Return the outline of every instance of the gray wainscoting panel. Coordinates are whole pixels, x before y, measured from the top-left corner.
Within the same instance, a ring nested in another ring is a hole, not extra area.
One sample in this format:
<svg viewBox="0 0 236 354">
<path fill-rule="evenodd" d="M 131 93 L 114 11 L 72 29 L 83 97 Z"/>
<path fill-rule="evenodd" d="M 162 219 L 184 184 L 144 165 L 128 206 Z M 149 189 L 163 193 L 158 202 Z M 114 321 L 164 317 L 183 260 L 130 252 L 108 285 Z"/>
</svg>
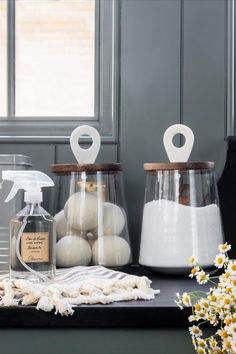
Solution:
<svg viewBox="0 0 236 354">
<path fill-rule="evenodd" d="M 117 161 L 117 145 L 104 144 L 104 146 L 102 143 L 100 151 L 97 158 L 96 162 L 101 163 L 116 163 Z M 57 164 L 64 163 L 76 163 L 76 160 L 72 152 L 69 144 L 62 144 L 60 145 L 56 145 L 56 156 L 55 163 L 59 163 Z M 81 147 L 89 147 L 89 145 L 81 145 Z"/>
<path fill-rule="evenodd" d="M 122 0 L 121 5 L 121 69 L 120 98 L 121 102 L 120 109 L 120 161 L 124 164 L 125 176 L 125 184 L 127 196 L 131 236 L 135 259 L 137 259 L 145 184 L 145 174 L 143 170 L 143 162 L 158 162 L 167 160 L 162 141 L 164 131 L 169 125 L 180 122 L 180 46 L 180 22 L 181 4 L 179 0 L 167 1 L 154 1 Z"/>
<path fill-rule="evenodd" d="M 222 170 L 225 159 L 225 149 L 226 145 L 224 139 L 226 112 L 226 63 L 227 58 L 226 45 L 227 41 L 226 22 L 226 1 L 214 1 L 210 0 L 200 1 L 196 0 L 190 1 L 185 0 L 183 11 L 183 98 L 183 123 L 189 125 L 195 133 L 195 142 L 192 155 L 191 160 L 200 160 L 204 161 L 209 160 L 216 162 L 216 168 L 218 176 Z"/>
<path fill-rule="evenodd" d="M 21 154 L 26 155 L 32 157 L 32 159 L 33 169 L 42 171 L 48 174 L 50 171 L 50 165 L 54 163 L 54 152 L 55 148 L 53 144 L 46 144 L 48 145 L 40 144 L 15 144 L 17 143 L 8 144 L 0 143 L 0 154 Z"/>
</svg>

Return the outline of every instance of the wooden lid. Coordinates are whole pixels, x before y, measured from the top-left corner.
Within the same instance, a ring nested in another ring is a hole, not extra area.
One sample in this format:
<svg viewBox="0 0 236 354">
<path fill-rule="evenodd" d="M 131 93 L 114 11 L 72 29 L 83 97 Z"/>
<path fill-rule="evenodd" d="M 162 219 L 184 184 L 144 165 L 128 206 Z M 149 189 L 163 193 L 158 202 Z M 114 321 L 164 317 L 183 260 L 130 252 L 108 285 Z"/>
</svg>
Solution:
<svg viewBox="0 0 236 354">
<path fill-rule="evenodd" d="M 109 172 L 122 171 L 122 165 L 118 163 L 109 163 L 105 164 L 59 164 L 51 165 L 51 172 L 56 173 L 60 173 L 64 174 L 76 172 L 81 173 L 81 172 L 94 173 L 98 171 Z"/>
<path fill-rule="evenodd" d="M 174 162 L 170 163 L 145 163 L 144 166 L 144 170 L 147 171 L 167 170 L 196 170 L 209 169 L 213 170 L 214 168 L 214 163 L 212 162 Z"/>
</svg>

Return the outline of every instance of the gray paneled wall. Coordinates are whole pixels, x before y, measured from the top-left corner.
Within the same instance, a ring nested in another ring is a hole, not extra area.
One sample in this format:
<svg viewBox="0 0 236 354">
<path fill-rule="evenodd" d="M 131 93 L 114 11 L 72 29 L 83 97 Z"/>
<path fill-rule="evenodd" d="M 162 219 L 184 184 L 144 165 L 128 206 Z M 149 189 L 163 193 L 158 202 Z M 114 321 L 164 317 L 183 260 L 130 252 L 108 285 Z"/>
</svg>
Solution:
<svg viewBox="0 0 236 354">
<path fill-rule="evenodd" d="M 183 75 L 182 79 L 183 91 L 183 112 L 182 121 L 193 129 L 196 139 L 192 155 L 192 160 L 211 160 L 216 162 L 216 167 L 218 175 L 223 166 L 224 160 L 224 155 L 222 151 L 225 147 L 224 139 L 226 115 L 226 53 L 227 34 L 226 31 L 226 20 L 227 10 L 225 1 L 212 0 L 204 1 L 188 1 L 184 0 L 183 23 L 184 28 L 183 37 Z"/>
<path fill-rule="evenodd" d="M 227 0 L 121 0 L 120 23 L 120 95 L 119 118 L 119 138 L 117 143 L 103 145 L 98 159 L 100 163 L 121 161 L 124 165 L 125 181 L 131 237 L 134 250 L 135 260 L 137 260 L 143 202 L 145 182 L 145 175 L 142 166 L 143 162 L 155 162 L 168 161 L 162 143 L 162 137 L 165 130 L 171 124 L 181 122 L 188 124 L 193 130 L 196 138 L 192 156 L 192 160 L 215 160 L 218 173 L 223 167 L 225 151 L 224 134 L 226 114 L 226 61 L 227 57 L 226 38 L 226 10 Z M 33 158 L 34 168 L 49 172 L 51 163 L 68 163 L 74 161 L 68 144 L 11 144 L 0 142 L 0 153 L 20 153 L 27 154 Z"/>
<path fill-rule="evenodd" d="M 168 160 L 163 147 L 162 137 L 165 130 L 171 123 L 184 123 L 190 126 L 195 134 L 195 143 L 191 160 L 215 160 L 218 175 L 223 166 L 225 154 L 224 131 L 224 126 L 226 118 L 226 40 L 226 8 L 227 2 L 223 0 L 187 0 L 183 1 L 173 0 L 142 1 L 136 0 L 123 0 L 121 4 L 121 70 L 120 113 L 120 160 L 124 163 L 126 188 L 130 221 L 130 228 L 136 260 L 138 253 L 145 179 L 145 175 L 142 166 L 143 162 L 164 162 Z"/>
</svg>

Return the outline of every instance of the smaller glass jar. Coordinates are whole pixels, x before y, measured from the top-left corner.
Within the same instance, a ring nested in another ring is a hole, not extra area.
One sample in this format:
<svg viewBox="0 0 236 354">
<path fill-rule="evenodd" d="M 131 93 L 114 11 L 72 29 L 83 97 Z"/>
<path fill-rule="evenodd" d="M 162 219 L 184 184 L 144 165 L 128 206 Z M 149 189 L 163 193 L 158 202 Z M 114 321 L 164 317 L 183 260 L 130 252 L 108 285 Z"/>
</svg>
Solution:
<svg viewBox="0 0 236 354">
<path fill-rule="evenodd" d="M 213 266 L 215 257 L 218 252 L 218 245 L 223 242 L 223 236 L 217 189 L 216 184 L 214 168 L 214 163 L 210 162 L 181 162 L 179 163 L 162 163 L 144 164 L 144 170 L 147 171 L 146 182 L 145 201 L 143 213 L 142 227 L 139 263 L 159 271 L 171 273 L 184 273 L 190 269 L 189 259 L 192 255 L 196 256 L 202 267 L 209 268 Z"/>
<path fill-rule="evenodd" d="M 52 192 L 51 205 L 51 211 L 55 217 L 57 228 L 57 267 L 65 267 L 93 265 L 102 265 L 108 267 L 121 267 L 131 263 L 131 253 L 127 220 L 123 182 L 123 174 L 121 164 L 65 164 L 63 165 L 52 165 L 51 170 L 55 175 L 55 187 Z"/>
</svg>

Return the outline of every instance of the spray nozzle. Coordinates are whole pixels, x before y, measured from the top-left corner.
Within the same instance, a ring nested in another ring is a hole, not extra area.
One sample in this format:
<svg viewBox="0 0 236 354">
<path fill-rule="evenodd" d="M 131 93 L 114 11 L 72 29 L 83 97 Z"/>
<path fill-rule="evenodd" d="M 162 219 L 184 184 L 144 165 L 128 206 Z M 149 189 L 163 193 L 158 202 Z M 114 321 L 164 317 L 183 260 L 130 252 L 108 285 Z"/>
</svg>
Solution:
<svg viewBox="0 0 236 354">
<path fill-rule="evenodd" d="M 54 183 L 50 177 L 43 173 L 39 171 L 21 171 L 7 170 L 2 172 L 2 177 L 3 181 L 8 180 L 14 182 L 13 186 L 8 196 L 5 200 L 5 202 L 9 202 L 17 194 L 18 190 L 23 189 L 25 192 L 25 202 L 38 203 L 42 201 L 42 195 L 41 188 L 46 187 L 54 186 Z"/>
</svg>

